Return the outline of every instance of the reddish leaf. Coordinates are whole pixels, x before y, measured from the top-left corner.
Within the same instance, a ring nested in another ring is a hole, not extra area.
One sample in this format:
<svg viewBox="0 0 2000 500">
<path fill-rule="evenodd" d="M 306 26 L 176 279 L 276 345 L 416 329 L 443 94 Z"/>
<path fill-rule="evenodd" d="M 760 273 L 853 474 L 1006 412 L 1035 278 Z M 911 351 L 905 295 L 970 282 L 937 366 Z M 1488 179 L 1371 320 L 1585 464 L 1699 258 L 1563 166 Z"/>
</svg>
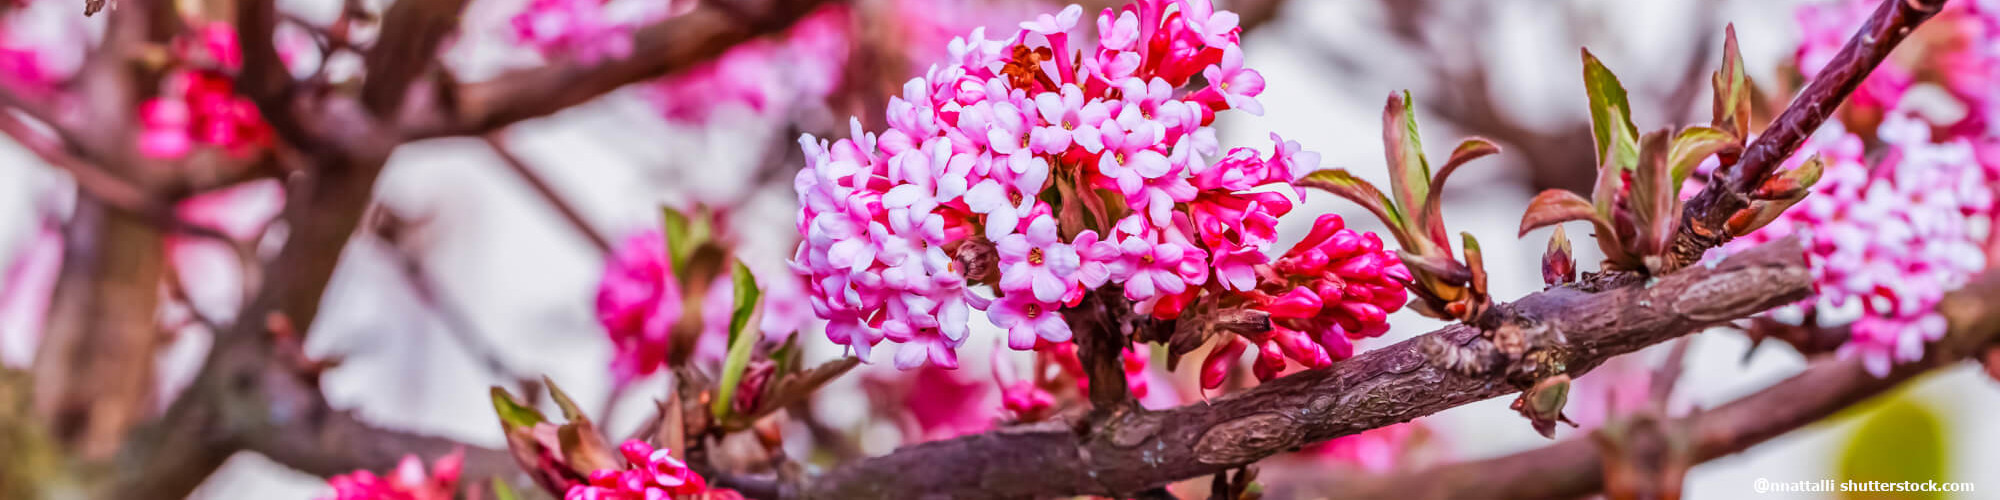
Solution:
<svg viewBox="0 0 2000 500">
<path fill-rule="evenodd" d="M 1712 126 L 1731 136 L 1739 147 L 1748 136 L 1752 97 L 1752 85 L 1747 76 L 1732 23 L 1726 27 L 1726 36 L 1722 66 L 1712 76 L 1713 99 L 1712 110 Z"/>
<path fill-rule="evenodd" d="M 1523 236 L 1531 230 L 1568 221 L 1590 221 L 1601 227 L 1607 225 L 1594 210 L 1590 202 L 1570 191 L 1558 189 L 1550 189 L 1540 193 L 1531 200 L 1523 216 L 1518 235 Z"/>
<path fill-rule="evenodd" d="M 1767 225 L 1809 194 L 1811 186 L 1817 182 L 1823 172 L 1824 161 L 1816 154 L 1799 167 L 1785 171 L 1769 180 L 1754 193 L 1751 206 L 1736 213 L 1726 223 L 1725 228 L 1734 236 L 1746 235 Z"/>
<path fill-rule="evenodd" d="M 1391 190 L 1397 206 L 1406 211 L 1421 207 L 1429 193 L 1430 171 L 1423 153 L 1414 111 L 1414 104 L 1407 91 L 1389 95 L 1383 118 L 1383 136 L 1391 182 Z M 1406 214 L 1409 233 L 1428 234 L 1425 217 L 1420 214 Z"/>
<path fill-rule="evenodd" d="M 1655 256 L 1663 254 L 1671 242 L 1680 220 L 1680 201 L 1667 162 L 1669 152 L 1668 131 L 1662 130 L 1646 134 L 1643 139 L 1628 206 L 1632 210 L 1638 231 L 1636 251 L 1642 256 Z"/>
<path fill-rule="evenodd" d="M 1499 153 L 1500 148 L 1487 140 L 1475 137 L 1461 142 L 1454 150 L 1451 156 L 1431 180 L 1428 189 L 1428 195 L 1423 205 L 1422 212 L 1426 221 L 1436 227 L 1431 236 L 1435 239 L 1441 239 L 1437 233 L 1443 231 L 1441 209 L 1443 186 L 1447 179 L 1461 166 L 1475 159 Z"/>
</svg>

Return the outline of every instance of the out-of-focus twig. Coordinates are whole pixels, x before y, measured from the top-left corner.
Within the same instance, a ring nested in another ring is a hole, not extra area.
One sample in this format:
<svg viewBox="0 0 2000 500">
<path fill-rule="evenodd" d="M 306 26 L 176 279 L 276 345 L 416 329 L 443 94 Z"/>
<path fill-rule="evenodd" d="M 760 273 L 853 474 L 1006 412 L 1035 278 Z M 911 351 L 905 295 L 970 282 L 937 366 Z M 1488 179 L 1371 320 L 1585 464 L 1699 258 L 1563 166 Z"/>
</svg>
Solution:
<svg viewBox="0 0 2000 500">
<path fill-rule="evenodd" d="M 613 250 L 611 241 L 592 226 L 584 216 L 568 201 L 539 173 L 520 158 L 511 152 L 497 133 L 482 136 L 494 153 L 546 203 L 560 214 L 570 225 L 599 251 L 607 254 Z"/>
</svg>

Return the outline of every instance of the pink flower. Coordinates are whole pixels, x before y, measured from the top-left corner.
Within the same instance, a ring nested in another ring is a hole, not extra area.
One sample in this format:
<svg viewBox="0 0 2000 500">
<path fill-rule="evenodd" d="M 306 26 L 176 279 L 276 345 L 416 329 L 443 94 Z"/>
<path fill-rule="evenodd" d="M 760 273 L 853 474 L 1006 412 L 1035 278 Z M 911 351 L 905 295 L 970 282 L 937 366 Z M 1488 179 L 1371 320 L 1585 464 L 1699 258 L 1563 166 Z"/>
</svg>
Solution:
<svg viewBox="0 0 2000 500">
<path fill-rule="evenodd" d="M 1398 467 L 1407 467 L 1409 450 L 1420 437 L 1429 433 L 1421 421 L 1413 421 L 1370 430 L 1357 434 L 1341 437 L 1308 448 L 1300 453 L 1315 458 L 1346 464 L 1368 473 L 1379 474 L 1393 471 Z"/>
<path fill-rule="evenodd" d="M 1207 270 L 1204 252 L 1187 241 L 1175 241 L 1167 239 L 1135 217 L 1129 217 L 1118 224 L 1121 239 L 1114 245 L 1119 255 L 1110 263 L 1110 275 L 1122 283 L 1125 297 L 1135 301 L 1145 301 L 1163 294 L 1170 295 L 1183 293 L 1191 286 L 1199 286 L 1206 281 Z"/>
<path fill-rule="evenodd" d="M 1261 116 L 1263 112 L 1262 105 L 1254 98 L 1264 90 L 1265 80 L 1258 71 L 1244 68 L 1244 56 L 1239 46 L 1232 45 L 1225 47 L 1220 64 L 1203 69 L 1203 76 L 1210 83 L 1196 97 L 1214 109 L 1239 109 L 1251 114 Z"/>
<path fill-rule="evenodd" d="M 1022 421 L 1035 421 L 1047 415 L 1056 402 L 1054 396 L 1041 388 L 1031 379 L 1021 379 L 1016 375 L 1014 363 L 1000 349 L 994 349 L 991 361 L 993 377 L 1000 390 L 1003 408 L 1013 413 Z"/>
<path fill-rule="evenodd" d="M 1098 173 L 1114 181 L 1119 191 L 1128 196 L 1137 194 L 1145 179 L 1167 176 L 1171 168 L 1166 156 L 1153 148 L 1158 147 L 1165 130 L 1160 124 L 1141 118 L 1139 109 L 1131 105 L 1121 108 L 1114 120 L 1106 121 L 1101 129 L 1104 151 L 1097 163 Z"/>
<path fill-rule="evenodd" d="M 632 47 L 631 35 L 637 20 L 617 21 L 607 12 L 604 2 L 593 0 L 533 0 L 511 20 L 514 37 L 550 57 L 569 56 L 587 64 L 603 59 L 624 58 L 630 54 Z"/>
<path fill-rule="evenodd" d="M 147 101 L 141 105 L 139 112 L 141 125 L 139 148 L 142 153 L 157 158 L 177 158 L 187 155 L 196 145 L 222 148 L 232 154 L 240 155 L 269 144 L 274 134 L 252 101 L 235 93 L 233 79 L 218 71 L 181 69 L 169 74 L 162 82 L 161 96 Z"/>
<path fill-rule="evenodd" d="M 995 301 L 986 312 L 995 325 L 1007 330 L 1008 347 L 1018 350 L 1028 350 L 1034 348 L 1038 339 L 1050 342 L 1067 342 L 1073 333 L 1058 310 L 1059 304 L 1041 302 L 1026 294 L 1010 294 Z"/>
<path fill-rule="evenodd" d="M 431 472 L 427 474 L 421 460 L 414 455 L 406 455 L 389 477 L 380 477 L 369 471 L 360 470 L 330 478 L 328 483 L 334 490 L 331 496 L 322 496 L 321 500 L 449 500 L 453 498 L 462 469 L 463 455 L 461 451 L 440 458 L 433 463 Z"/>
<path fill-rule="evenodd" d="M 1852 335 L 1839 354 L 1862 359 L 1872 373 L 1884 377 L 1896 363 L 1921 360 L 1925 343 L 1943 337 L 1946 323 L 1934 309 L 1944 294 L 1960 286 L 1986 267 L 1984 222 L 1994 217 L 1995 168 L 1983 164 L 1965 138 L 1933 143 L 1929 125 L 1899 113 L 1886 119 L 1876 134 L 1888 148 L 1876 165 L 1868 166 L 1858 137 L 1838 132 L 1816 135 L 1806 149 L 1817 149 L 1826 161 L 1824 174 L 1805 199 L 1769 225 L 1728 245 L 1725 253 L 1797 233 L 1807 245 L 1807 262 L 1815 280 L 1816 297 L 1800 304 L 1821 317 L 1820 325 L 1836 326 L 1847 321 L 1840 311 L 1859 311 L 1851 326 Z"/>
<path fill-rule="evenodd" d="M 682 460 L 673 457 L 668 449 L 656 449 L 640 440 L 628 440 L 618 448 L 627 465 L 620 469 L 601 469 L 588 473 L 588 482 L 571 486 L 563 497 L 567 500 L 656 500 L 668 498 L 740 499 L 741 495 L 732 490 L 709 487 L 704 478 L 693 472 Z"/>
<path fill-rule="evenodd" d="M 1198 38 L 1200 42 L 1210 47 L 1226 48 L 1236 46 L 1238 29 L 1239 17 L 1236 13 L 1228 11 L 1215 11 L 1211 0 L 1180 0 L 1182 20 L 1186 24 L 1189 31 Z"/>
<path fill-rule="evenodd" d="M 1031 294 L 1036 300 L 1046 303 L 1060 302 L 1079 285 L 1076 272 L 1080 264 L 1080 259 L 1075 249 L 1059 239 L 1054 218 L 1044 214 L 1031 220 L 1025 233 L 1007 235 L 995 243 L 1000 259 L 1001 278 L 1000 289 L 1008 293 Z"/>
<path fill-rule="evenodd" d="M 1242 148 L 1212 167 L 1208 159 L 1222 148 L 1211 125 L 1220 111 L 1255 108 L 1262 77 L 1243 65 L 1237 18 L 1204 0 L 1146 0 L 1098 14 L 1099 42 L 1070 49 L 1068 43 L 1082 13 L 1079 7 L 1037 17 L 1003 39 L 989 39 L 981 28 L 948 43 L 946 62 L 907 82 L 884 109 L 888 129 L 876 136 L 853 122 L 847 139 L 825 142 L 809 135 L 800 139 L 807 166 L 794 179 L 800 210 L 797 227 L 803 238 L 791 268 L 803 276 L 814 313 L 828 320 L 827 336 L 865 357 L 884 340 L 895 344 L 898 367 L 956 366 L 955 350 L 968 337 L 967 312 L 978 309 L 1007 332 L 1009 347 L 1051 353 L 1073 351 L 1062 312 L 1116 277 L 1135 310 L 1170 319 L 1195 306 L 1241 307 L 1281 291 L 1277 284 L 1259 283 L 1272 264 L 1270 253 L 1278 218 L 1293 208 L 1288 195 L 1256 187 L 1283 186 L 1319 162 L 1296 143 L 1277 140 L 1269 160 Z M 1355 335 L 1379 335 L 1389 293 L 1366 288 L 1324 306 L 1335 312 L 1306 311 L 1286 331 L 1254 339 L 1267 354 L 1282 351 L 1318 367 L 1352 348 L 1320 346 L 1321 330 L 1349 315 Z M 1369 257 L 1364 265 L 1345 262 L 1301 278 L 1328 282 L 1379 264 Z M 1206 87 L 1188 83 L 1206 72 Z"/>
<path fill-rule="evenodd" d="M 1056 154 L 1067 152 L 1072 146 L 1080 147 L 1090 153 L 1096 153 L 1104 149 L 1098 126 L 1109 119 L 1109 110 L 1101 100 L 1092 100 L 1086 103 L 1081 89 L 1073 84 L 1063 86 L 1061 93 L 1047 92 L 1036 95 L 1035 102 L 1039 116 L 1046 125 L 1035 128 L 1031 133 L 1030 142 L 1032 149 L 1039 153 Z"/>
<path fill-rule="evenodd" d="M 610 256 L 597 296 L 597 315 L 614 345 L 614 359 L 611 367 L 616 384 L 622 385 L 658 370 L 665 362 L 673 326 L 679 321 L 683 308 L 680 288 L 668 261 L 664 235 L 657 231 L 648 231 L 630 237 Z"/>
<path fill-rule="evenodd" d="M 1037 198 L 1047 182 L 1049 171 L 1048 162 L 1037 156 L 1024 163 L 1022 170 L 1018 172 L 1007 169 L 995 169 L 989 178 L 974 185 L 964 194 L 965 205 L 974 212 L 986 215 L 985 234 L 989 240 L 1000 241 L 1014 234 L 1024 220 L 1036 211 L 1038 207 L 1045 211 L 1048 207 Z"/>
</svg>

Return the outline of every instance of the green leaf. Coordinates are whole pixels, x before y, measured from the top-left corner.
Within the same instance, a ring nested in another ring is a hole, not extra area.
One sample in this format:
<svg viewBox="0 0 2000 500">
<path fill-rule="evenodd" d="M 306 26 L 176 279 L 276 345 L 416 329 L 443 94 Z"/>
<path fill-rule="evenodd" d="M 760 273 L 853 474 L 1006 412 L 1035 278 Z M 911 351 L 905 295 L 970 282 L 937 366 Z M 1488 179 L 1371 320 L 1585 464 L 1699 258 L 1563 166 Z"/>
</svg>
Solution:
<svg viewBox="0 0 2000 500">
<path fill-rule="evenodd" d="M 1590 221 L 1600 226 L 1607 225 L 1592 208 L 1591 203 L 1572 192 L 1560 189 L 1549 189 L 1538 194 L 1530 202 L 1523 216 L 1519 229 L 1519 236 L 1523 236 L 1531 230 L 1570 221 Z"/>
<path fill-rule="evenodd" d="M 734 309 L 732 314 L 729 332 L 731 345 L 735 343 L 738 336 L 742 334 L 748 327 L 748 323 L 757 306 L 761 296 L 761 291 L 758 287 L 754 276 L 747 266 L 738 261 L 732 272 L 732 281 L 734 296 Z"/>
<path fill-rule="evenodd" d="M 1726 36 L 1722 66 L 1712 76 L 1713 97 L 1712 114 L 1712 126 L 1732 136 L 1739 146 L 1748 135 L 1752 97 L 1752 85 L 1749 80 L 1741 56 L 1733 23 L 1726 26 Z"/>
<path fill-rule="evenodd" d="M 1429 194 L 1422 206 L 1422 212 L 1433 227 L 1429 236 L 1434 240 L 1443 241 L 1443 229 L 1441 209 L 1443 186 L 1447 179 L 1461 166 L 1473 160 L 1501 152 L 1500 148 L 1489 141 L 1475 137 L 1461 142 L 1454 150 L 1451 156 L 1431 180 L 1428 189 Z"/>
<path fill-rule="evenodd" d="M 750 318 L 754 312 L 761 293 L 748 268 L 739 261 L 735 266 L 733 279 L 736 302 L 730 325 L 730 345 L 718 386 L 718 395 L 711 403 L 711 412 L 718 420 L 726 420 L 731 410 L 731 404 L 748 364 L 758 336 L 746 332 Z"/>
<path fill-rule="evenodd" d="M 1708 127 L 1692 126 L 1680 131 L 1673 140 L 1668 160 L 1672 177 L 1672 184 L 1677 194 L 1681 185 L 1701 163 L 1711 156 L 1723 150 L 1739 144 L 1739 139 L 1722 130 Z"/>
<path fill-rule="evenodd" d="M 705 217 L 692 217 L 672 207 L 663 207 L 664 230 L 670 259 L 674 269 L 685 269 L 694 251 L 712 236 L 712 228 Z"/>
<path fill-rule="evenodd" d="M 1400 209 L 1406 211 L 1422 207 L 1428 194 L 1431 176 L 1427 162 L 1424 156 L 1415 117 L 1414 104 L 1407 90 L 1389 95 L 1383 118 L 1383 137 L 1391 182 L 1391 190 Z M 1406 228 L 1410 233 L 1425 234 L 1429 232 L 1426 217 L 1419 212 L 1404 221 L 1410 225 Z"/>
<path fill-rule="evenodd" d="M 1614 74 L 1585 48 L 1582 52 L 1585 85 L 1589 97 L 1593 136 L 1600 167 L 1607 165 L 1618 168 L 1631 168 L 1637 158 L 1636 140 L 1638 133 L 1630 118 L 1631 111 L 1626 91 Z"/>
<path fill-rule="evenodd" d="M 544 381 L 554 401 L 561 410 L 566 420 L 572 422 L 583 420 L 588 420 L 588 416 L 575 403 L 552 379 L 545 375 Z"/>
<path fill-rule="evenodd" d="M 1473 291 L 1477 296 L 1484 296 L 1487 292 L 1487 285 L 1488 275 L 1483 266 L 1483 258 L 1479 244 L 1470 232 L 1461 232 L 1465 258 L 1465 265 L 1471 269 L 1471 280 L 1470 284 Z"/>
<path fill-rule="evenodd" d="M 521 404 L 504 388 L 495 386 L 490 389 L 490 396 L 496 412 L 502 423 L 504 428 L 511 430 L 517 428 L 527 428 L 547 421 L 545 416 L 534 408 Z"/>
<path fill-rule="evenodd" d="M 1345 198 L 1360 205 L 1376 216 L 1393 234 L 1402 248 L 1415 251 L 1418 247 L 1413 245 L 1405 231 L 1402 216 L 1398 211 L 1393 202 L 1372 184 L 1356 177 L 1344 169 L 1325 169 L 1310 173 L 1295 183 L 1299 186 L 1317 189 Z"/>
</svg>

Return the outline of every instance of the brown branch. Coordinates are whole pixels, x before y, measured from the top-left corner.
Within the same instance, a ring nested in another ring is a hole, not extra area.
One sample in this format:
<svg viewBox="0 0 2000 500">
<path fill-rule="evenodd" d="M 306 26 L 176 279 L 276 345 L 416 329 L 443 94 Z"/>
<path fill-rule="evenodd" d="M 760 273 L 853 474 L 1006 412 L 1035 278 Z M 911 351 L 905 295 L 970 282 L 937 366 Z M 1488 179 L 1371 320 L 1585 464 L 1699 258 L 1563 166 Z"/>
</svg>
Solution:
<svg viewBox="0 0 2000 500">
<path fill-rule="evenodd" d="M 1878 378 L 1868 373 L 1857 359 L 1824 358 L 1800 374 L 1765 389 L 1712 410 L 1700 411 L 1663 427 L 1689 430 L 1695 461 L 1702 462 L 1733 454 L 1830 416 L 1842 410 L 1883 393 L 1923 373 L 1963 361 L 1979 347 L 2000 340 L 2000 292 L 2000 273 L 1991 273 L 1949 296 L 1941 306 L 1951 323 L 1950 334 L 1927 348 L 1926 361 L 1897 366 L 1887 377 Z M 1534 450 L 1486 460 L 1459 463 L 1379 477 L 1356 477 L 1342 482 L 1333 498 L 1418 500 L 1464 498 L 1517 499 L 1576 498 L 1605 490 L 1602 469 L 1606 457 L 1591 440 L 1579 438 Z"/>
<path fill-rule="evenodd" d="M 361 90 L 361 102 L 374 116 L 392 121 L 417 80 L 432 71 L 437 54 L 447 35 L 456 30 L 460 15 L 470 0 L 398 0 L 384 13 L 381 37 L 365 55 L 364 64 L 367 78 Z"/>
<path fill-rule="evenodd" d="M 506 73 L 485 82 L 463 84 L 439 92 L 448 97 L 440 116 L 421 117 L 406 127 L 417 137 L 478 134 L 493 131 L 515 122 L 548 115 L 595 98 L 625 85 L 663 76 L 709 60 L 744 41 L 784 30 L 828 0 L 766 0 L 757 7 L 723 5 L 737 0 L 703 2 L 690 12 L 643 28 L 636 33 L 631 57 L 590 65 L 564 59 L 543 67 Z M 446 81 L 438 81 L 437 85 L 453 85 Z"/>
<path fill-rule="evenodd" d="M 554 209 L 577 231 L 602 253 L 609 254 L 613 249 L 611 241 L 588 222 L 578 210 L 553 188 L 549 182 L 506 147 L 502 139 L 495 134 L 488 134 L 483 137 L 495 154 L 539 196 Z"/>
<path fill-rule="evenodd" d="M 1328 368 L 1301 372 L 1207 403 L 1154 412 L 1134 412 L 1111 420 L 1084 437 L 1064 426 L 1014 428 L 906 447 L 893 453 L 839 467 L 808 485 L 798 496 L 813 498 L 867 498 L 936 495 L 964 498 L 1000 498 L 1076 495 L 1130 495 L 1181 479 L 1205 476 L 1247 464 L 1286 450 L 1420 417 L 1453 407 L 1519 391 L 1519 381 L 1502 374 L 1470 374 L 1446 368 L 1423 353 L 1425 344 L 1460 345 L 1479 341 L 1480 331 L 1468 326 L 1458 325 L 1362 354 Z M 1594 294 L 1561 289 L 1534 294 L 1496 310 L 1502 329 L 1548 329 L 1566 338 L 1545 349 L 1554 365 L 1565 365 L 1569 374 L 1582 374 L 1606 359 L 1799 299 L 1810 292 L 1810 281 L 1797 242 L 1788 240 L 1755 248 L 1712 267 L 1696 266 L 1655 280 Z"/>
</svg>

